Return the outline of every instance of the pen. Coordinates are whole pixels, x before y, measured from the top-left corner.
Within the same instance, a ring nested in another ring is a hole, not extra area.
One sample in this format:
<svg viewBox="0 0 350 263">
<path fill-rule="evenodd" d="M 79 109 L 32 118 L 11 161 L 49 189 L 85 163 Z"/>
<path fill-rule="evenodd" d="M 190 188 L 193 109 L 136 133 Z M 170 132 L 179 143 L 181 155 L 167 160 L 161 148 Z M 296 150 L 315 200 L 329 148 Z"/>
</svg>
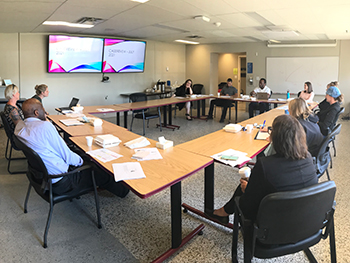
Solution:
<svg viewBox="0 0 350 263">
<path fill-rule="evenodd" d="M 264 120 L 262 127 L 263 129 L 265 126 L 266 120 Z"/>
</svg>

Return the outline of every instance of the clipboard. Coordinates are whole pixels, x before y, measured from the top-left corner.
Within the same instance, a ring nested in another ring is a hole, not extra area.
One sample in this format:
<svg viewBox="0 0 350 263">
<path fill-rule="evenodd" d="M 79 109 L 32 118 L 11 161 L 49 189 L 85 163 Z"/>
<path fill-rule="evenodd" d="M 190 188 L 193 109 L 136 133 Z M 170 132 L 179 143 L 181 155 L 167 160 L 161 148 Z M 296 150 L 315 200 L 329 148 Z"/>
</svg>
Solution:
<svg viewBox="0 0 350 263">
<path fill-rule="evenodd" d="M 254 139 L 257 140 L 265 140 L 271 135 L 267 132 L 260 132 L 260 131 L 259 129 Z"/>
</svg>

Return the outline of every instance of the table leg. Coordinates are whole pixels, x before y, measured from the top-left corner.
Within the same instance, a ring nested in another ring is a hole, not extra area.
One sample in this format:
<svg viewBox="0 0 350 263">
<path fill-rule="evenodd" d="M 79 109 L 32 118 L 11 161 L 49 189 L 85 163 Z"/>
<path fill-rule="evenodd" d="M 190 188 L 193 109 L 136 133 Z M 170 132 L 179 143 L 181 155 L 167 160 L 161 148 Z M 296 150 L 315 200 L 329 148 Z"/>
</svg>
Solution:
<svg viewBox="0 0 350 263">
<path fill-rule="evenodd" d="M 233 228 L 233 224 L 229 223 L 227 224 L 223 224 L 220 222 L 212 218 L 208 217 L 205 213 L 207 211 L 212 211 L 214 208 L 214 163 L 205 168 L 204 197 L 204 212 L 201 211 L 184 203 L 182 205 L 183 209 L 184 207 L 184 212 L 190 211 L 202 217 L 222 225 L 232 229 Z"/>
<path fill-rule="evenodd" d="M 172 125 L 172 105 L 170 105 L 172 104 L 168 105 L 168 112 L 169 116 L 168 117 L 169 121 L 169 125 Z"/>
<path fill-rule="evenodd" d="M 116 114 L 116 123 L 119 127 L 120 125 L 120 114 L 118 111 Z"/>
<path fill-rule="evenodd" d="M 237 123 L 238 108 L 238 101 L 235 101 L 235 123 Z"/>
<path fill-rule="evenodd" d="M 206 102 L 205 104 L 206 100 L 204 98 L 202 101 L 202 116 L 206 116 L 205 112 L 206 110 Z"/>
<path fill-rule="evenodd" d="M 166 252 L 152 262 L 157 263 L 162 262 L 168 258 L 176 252 L 196 235 L 204 228 L 203 224 L 200 225 L 182 240 L 182 227 L 181 194 L 181 181 L 171 187 L 171 219 L 172 241 L 172 247 Z"/>
<path fill-rule="evenodd" d="M 124 126 L 127 130 L 127 121 L 128 111 L 124 111 Z"/>
<path fill-rule="evenodd" d="M 172 119 L 171 112 L 172 114 L 171 105 L 164 105 L 163 108 L 163 120 L 162 127 L 165 127 L 166 128 L 175 130 L 176 128 L 178 129 L 181 127 L 177 125 L 172 125 Z M 169 107 L 169 123 L 168 125 L 167 118 L 167 107 Z M 157 124 L 157 128 L 159 125 L 160 124 Z"/>
<path fill-rule="evenodd" d="M 204 101 L 204 107 L 202 103 L 202 106 L 203 112 L 201 116 L 201 109 L 200 100 L 197 100 L 197 116 L 190 116 L 193 118 L 207 121 L 207 118 L 205 116 L 205 100 L 201 100 Z"/>
<path fill-rule="evenodd" d="M 200 118 L 201 116 L 200 112 L 201 110 L 200 104 L 200 100 L 197 100 L 197 118 Z"/>
</svg>

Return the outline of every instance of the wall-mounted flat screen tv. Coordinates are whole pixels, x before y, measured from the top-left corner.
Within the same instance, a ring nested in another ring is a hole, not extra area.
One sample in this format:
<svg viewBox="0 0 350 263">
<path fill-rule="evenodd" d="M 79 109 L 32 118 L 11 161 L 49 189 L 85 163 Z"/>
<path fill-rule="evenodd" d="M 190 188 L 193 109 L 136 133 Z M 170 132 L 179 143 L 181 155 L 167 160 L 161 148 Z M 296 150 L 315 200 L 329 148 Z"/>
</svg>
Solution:
<svg viewBox="0 0 350 263">
<path fill-rule="evenodd" d="M 105 39 L 104 44 L 103 65 L 102 72 L 105 73 L 134 72 L 144 72 L 145 56 L 146 42 L 142 41 L 138 41 L 115 39 Z"/>
<path fill-rule="evenodd" d="M 59 73 L 94 72 L 101 73 L 102 69 L 103 38 L 81 37 L 58 35 L 49 35 L 48 60 L 48 73 Z"/>
</svg>

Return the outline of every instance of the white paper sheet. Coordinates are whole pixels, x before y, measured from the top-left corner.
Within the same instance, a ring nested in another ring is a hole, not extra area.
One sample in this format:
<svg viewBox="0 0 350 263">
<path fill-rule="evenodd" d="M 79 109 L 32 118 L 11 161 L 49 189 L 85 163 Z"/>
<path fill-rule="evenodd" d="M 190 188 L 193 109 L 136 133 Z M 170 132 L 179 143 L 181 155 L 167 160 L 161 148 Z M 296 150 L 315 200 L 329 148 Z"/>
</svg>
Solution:
<svg viewBox="0 0 350 263">
<path fill-rule="evenodd" d="M 128 142 L 124 143 L 125 146 L 131 149 L 133 149 L 143 147 L 150 145 L 150 143 L 146 138 L 141 136 L 141 137 L 138 138 Z"/>
<path fill-rule="evenodd" d="M 116 182 L 123 180 L 146 178 L 146 177 L 139 162 L 129 162 L 125 163 L 116 163 L 111 166 L 113 166 L 114 176 Z"/>
<path fill-rule="evenodd" d="M 132 157 L 132 158 L 140 161 L 153 160 L 160 159 L 164 159 L 157 148 L 143 148 L 141 149 L 135 149 L 135 153 Z"/>
<path fill-rule="evenodd" d="M 60 120 L 60 122 L 67 126 L 73 126 L 84 125 L 84 124 L 76 119 L 62 119 L 64 120 Z"/>
<path fill-rule="evenodd" d="M 101 161 L 104 163 L 117 159 L 123 156 L 119 154 L 114 152 L 107 149 L 99 149 L 95 150 L 86 152 L 88 154 L 92 157 Z"/>
<path fill-rule="evenodd" d="M 101 108 L 97 109 L 97 111 L 104 112 L 113 112 L 114 110 L 115 109 L 107 108 Z"/>
<path fill-rule="evenodd" d="M 257 140 L 265 140 L 271 135 L 267 132 L 261 132 L 260 129 L 257 133 L 256 137 L 254 138 Z"/>
<path fill-rule="evenodd" d="M 250 160 L 252 159 L 248 157 L 247 158 L 247 153 L 241 152 L 233 149 L 229 149 L 222 152 L 211 156 L 213 158 L 216 160 L 231 166 L 234 167 Z M 222 158 L 220 157 L 224 155 L 236 156 L 239 158 L 235 161 L 229 160 L 220 159 Z"/>
</svg>

